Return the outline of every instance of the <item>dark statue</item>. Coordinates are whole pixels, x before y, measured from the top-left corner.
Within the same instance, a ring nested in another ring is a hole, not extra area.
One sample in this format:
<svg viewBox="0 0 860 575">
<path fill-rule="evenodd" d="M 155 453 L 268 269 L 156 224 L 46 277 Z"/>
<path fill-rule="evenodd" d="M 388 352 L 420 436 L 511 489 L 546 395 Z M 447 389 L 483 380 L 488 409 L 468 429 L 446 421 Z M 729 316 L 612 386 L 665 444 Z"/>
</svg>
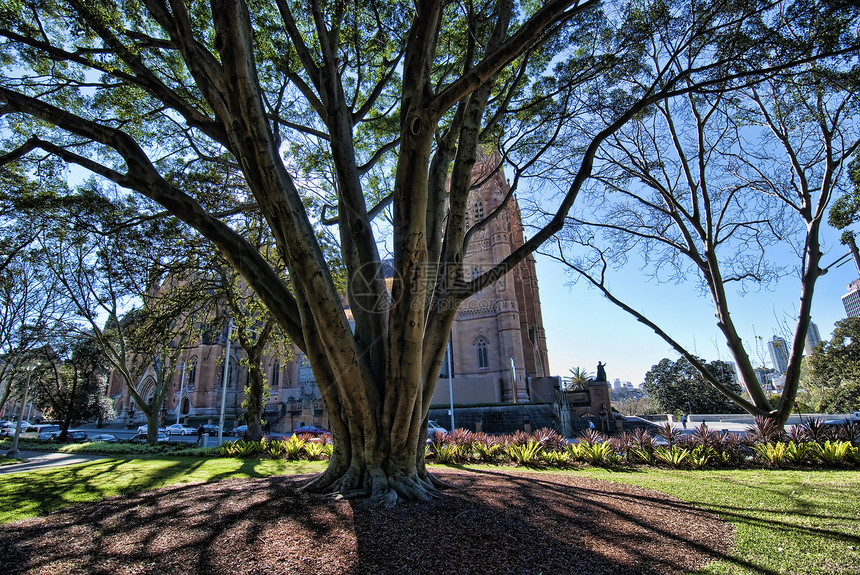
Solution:
<svg viewBox="0 0 860 575">
<path fill-rule="evenodd" d="M 596 374 L 595 381 L 607 381 L 606 373 L 604 368 L 606 364 L 598 362 L 597 370 Z"/>
</svg>

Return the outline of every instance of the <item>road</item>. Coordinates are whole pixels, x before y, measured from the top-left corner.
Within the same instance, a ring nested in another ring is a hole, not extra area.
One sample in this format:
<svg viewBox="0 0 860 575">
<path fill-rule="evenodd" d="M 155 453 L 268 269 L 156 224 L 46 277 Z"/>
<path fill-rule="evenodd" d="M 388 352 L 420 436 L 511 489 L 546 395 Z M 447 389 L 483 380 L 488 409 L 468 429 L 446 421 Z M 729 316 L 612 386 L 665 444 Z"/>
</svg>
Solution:
<svg viewBox="0 0 860 575">
<path fill-rule="evenodd" d="M 114 435 L 121 440 L 130 438 L 137 434 L 136 427 L 130 430 L 113 425 L 105 426 L 101 428 L 84 425 L 73 428 L 86 432 L 89 437 L 100 434 L 110 434 Z M 177 441 L 195 443 L 197 442 L 197 435 L 194 433 L 186 436 L 176 435 L 169 435 L 170 441 Z M 210 434 L 210 444 L 216 436 Z M 225 434 L 225 438 L 230 437 Z"/>
<path fill-rule="evenodd" d="M 74 454 L 46 451 L 23 451 L 19 451 L 19 457 L 28 461 L 21 463 L 0 466 L 0 475 L 4 474 L 30 471 L 44 468 L 88 462 L 104 458 L 104 456 L 87 454 Z M 107 426 L 100 428 L 93 426 L 83 426 L 75 428 L 86 432 L 89 437 L 101 434 L 112 434 L 121 440 L 128 439 L 137 434 L 136 430 L 120 429 L 115 426 Z M 196 434 L 186 436 L 174 435 L 170 436 L 171 441 L 194 443 L 198 442 Z M 209 446 L 216 446 L 217 438 L 211 437 L 208 441 Z M 5 456 L 5 451 L 1 452 Z"/>
<path fill-rule="evenodd" d="M 105 456 L 85 454 L 73 454 L 57 452 L 23 451 L 19 451 L 19 458 L 25 459 L 25 462 L 0 466 L 0 475 L 5 474 L 31 471 L 50 467 L 70 465 L 103 459 Z"/>
</svg>

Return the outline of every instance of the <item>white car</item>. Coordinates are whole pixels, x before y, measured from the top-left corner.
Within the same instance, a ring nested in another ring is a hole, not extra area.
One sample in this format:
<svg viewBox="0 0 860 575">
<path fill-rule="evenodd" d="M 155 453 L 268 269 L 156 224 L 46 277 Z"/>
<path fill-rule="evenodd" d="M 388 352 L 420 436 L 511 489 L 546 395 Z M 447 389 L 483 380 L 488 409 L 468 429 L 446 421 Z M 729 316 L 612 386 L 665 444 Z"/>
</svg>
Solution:
<svg viewBox="0 0 860 575">
<path fill-rule="evenodd" d="M 447 435 L 448 431 L 444 428 L 440 426 L 433 420 L 429 420 L 427 428 L 427 440 L 435 440 L 437 433 L 444 435 Z"/>
<path fill-rule="evenodd" d="M 16 430 L 17 422 L 7 422 L 0 427 L 0 437 L 14 437 Z M 31 426 L 30 422 L 24 421 L 21 424 L 21 429 L 22 431 Z"/>
<path fill-rule="evenodd" d="M 25 428 L 22 426 L 20 438 L 23 439 L 53 439 L 55 435 L 58 435 L 60 431 L 60 426 L 49 424 L 41 424 L 37 425 L 31 425 Z"/>
<path fill-rule="evenodd" d="M 197 430 L 198 429 L 187 426 L 183 424 L 173 424 L 165 427 L 165 432 L 168 436 L 177 434 L 183 436 L 196 434 Z"/>
<path fill-rule="evenodd" d="M 137 434 L 146 434 L 148 429 L 148 425 L 142 425 L 137 428 Z M 158 433 L 165 433 L 165 429 L 163 428 L 158 428 Z"/>
</svg>

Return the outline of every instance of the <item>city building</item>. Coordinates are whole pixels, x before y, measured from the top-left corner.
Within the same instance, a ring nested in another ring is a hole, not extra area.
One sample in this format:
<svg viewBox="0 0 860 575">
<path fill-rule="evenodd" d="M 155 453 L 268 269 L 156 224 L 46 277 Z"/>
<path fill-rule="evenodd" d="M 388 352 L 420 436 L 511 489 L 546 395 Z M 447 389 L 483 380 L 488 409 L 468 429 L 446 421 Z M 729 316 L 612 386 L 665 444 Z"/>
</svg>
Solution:
<svg viewBox="0 0 860 575">
<path fill-rule="evenodd" d="M 811 322 L 807 331 L 807 335 L 805 345 L 805 349 L 806 355 L 811 355 L 813 352 L 816 345 L 821 342 L 820 334 L 817 325 L 813 322 Z"/>
<path fill-rule="evenodd" d="M 780 374 L 784 374 L 787 370 L 789 357 L 788 347 L 784 339 L 778 336 L 773 336 L 771 341 L 768 342 L 768 347 L 772 363 L 775 370 Z"/>
<path fill-rule="evenodd" d="M 847 287 L 848 291 L 842 298 L 842 300 L 846 313 L 846 317 L 860 317 L 860 279 L 851 282 Z"/>
<path fill-rule="evenodd" d="M 452 327 L 450 342 L 431 404 L 448 405 L 451 400 L 450 389 L 456 404 L 535 402 L 534 396 L 541 395 L 540 402 L 551 396 L 557 378 L 550 378 L 546 344 L 534 258 L 530 256 L 503 278 L 463 302 Z M 161 418 L 164 423 L 173 423 L 178 420 L 193 423 L 218 422 L 223 398 L 228 426 L 240 420 L 249 370 L 241 363 L 246 354 L 235 341 L 231 342 L 229 362 L 225 361 L 228 337 L 226 325 L 183 351 L 170 387 Z M 474 225 L 488 218 L 471 238 L 463 263 L 466 277 L 474 277 L 498 263 L 525 242 L 519 207 L 501 170 L 494 171 L 498 158 L 489 157 L 480 159 L 475 168 L 475 180 L 485 182 L 470 194 L 467 225 Z M 263 367 L 270 393 L 262 415 L 272 431 L 290 431 L 298 422 L 327 426 L 327 417 L 308 360 L 298 349 L 293 349 L 289 354 L 264 356 Z M 116 372 L 110 377 L 109 394 L 114 400 L 118 420 L 136 425 L 144 419 Z M 153 397 L 157 375 L 151 365 L 143 369 L 136 387 L 143 398 Z M 390 287 L 394 269 L 389 264 L 386 268 Z M 351 320 L 349 302 L 344 299 L 344 309 Z M 226 385 L 224 379 L 225 363 L 229 363 Z"/>
</svg>

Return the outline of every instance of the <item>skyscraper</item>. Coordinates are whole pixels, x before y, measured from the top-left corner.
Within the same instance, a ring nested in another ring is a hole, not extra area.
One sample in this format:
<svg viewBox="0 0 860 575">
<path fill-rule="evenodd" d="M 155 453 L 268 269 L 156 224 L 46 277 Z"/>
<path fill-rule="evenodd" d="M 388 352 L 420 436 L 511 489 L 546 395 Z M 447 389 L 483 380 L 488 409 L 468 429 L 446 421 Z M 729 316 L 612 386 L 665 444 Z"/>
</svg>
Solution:
<svg viewBox="0 0 860 575">
<path fill-rule="evenodd" d="M 849 292 L 842 297 L 843 304 L 845 308 L 847 317 L 860 317 L 860 278 L 847 286 Z"/>
<path fill-rule="evenodd" d="M 811 355 L 815 347 L 821 340 L 820 334 L 816 324 L 811 321 L 808 329 L 805 346 L 806 355 Z"/>
<path fill-rule="evenodd" d="M 789 354 L 786 342 L 783 338 L 777 336 L 773 336 L 772 340 L 768 342 L 768 346 L 774 368 L 779 374 L 784 374 L 787 370 Z"/>
</svg>

